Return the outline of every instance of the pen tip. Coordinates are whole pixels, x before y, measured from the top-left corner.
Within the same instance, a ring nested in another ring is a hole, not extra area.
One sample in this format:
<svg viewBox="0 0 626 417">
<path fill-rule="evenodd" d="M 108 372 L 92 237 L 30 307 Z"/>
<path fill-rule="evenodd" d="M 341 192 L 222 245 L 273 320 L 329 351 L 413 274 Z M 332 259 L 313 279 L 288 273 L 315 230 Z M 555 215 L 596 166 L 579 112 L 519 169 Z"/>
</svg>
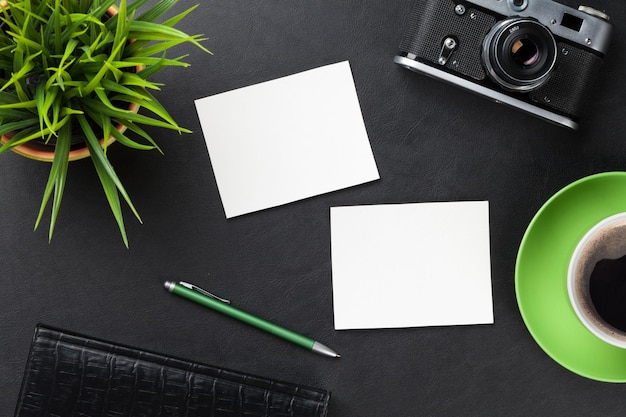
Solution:
<svg viewBox="0 0 626 417">
<path fill-rule="evenodd" d="M 172 292 L 174 285 L 175 284 L 171 281 L 165 281 L 164 286 L 164 287 L 167 291 Z"/>
<path fill-rule="evenodd" d="M 333 350 L 326 346 L 318 342 L 314 342 L 314 343 L 311 350 L 318 353 L 329 357 L 338 358 L 341 356 Z"/>
</svg>

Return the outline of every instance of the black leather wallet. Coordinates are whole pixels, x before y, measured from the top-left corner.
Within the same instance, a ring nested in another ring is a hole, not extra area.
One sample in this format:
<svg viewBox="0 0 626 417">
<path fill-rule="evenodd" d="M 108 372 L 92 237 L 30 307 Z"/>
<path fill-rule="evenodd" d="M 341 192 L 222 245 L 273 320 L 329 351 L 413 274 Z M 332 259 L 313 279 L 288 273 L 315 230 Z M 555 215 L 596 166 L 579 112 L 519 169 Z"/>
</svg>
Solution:
<svg viewBox="0 0 626 417">
<path fill-rule="evenodd" d="M 326 416 L 330 395 L 329 391 L 269 379 L 170 357 L 38 325 L 32 342 L 15 416 L 20 417 L 63 417 L 67 416 L 94 417 L 184 417 L 232 417 L 236 416 L 249 417 L 321 417 Z"/>
</svg>

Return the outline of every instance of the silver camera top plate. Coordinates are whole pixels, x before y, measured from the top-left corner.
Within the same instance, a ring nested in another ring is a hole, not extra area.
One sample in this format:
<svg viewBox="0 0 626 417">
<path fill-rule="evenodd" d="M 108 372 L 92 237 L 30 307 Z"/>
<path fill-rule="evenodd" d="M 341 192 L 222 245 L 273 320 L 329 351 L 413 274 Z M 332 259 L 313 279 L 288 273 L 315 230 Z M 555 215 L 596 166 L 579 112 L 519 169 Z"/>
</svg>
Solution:
<svg viewBox="0 0 626 417">
<path fill-rule="evenodd" d="M 548 27 L 553 34 L 560 37 L 585 46 L 603 54 L 605 54 L 609 46 L 612 30 L 612 25 L 604 19 L 550 0 L 524 0 L 519 7 L 511 0 L 468 0 L 464 3 L 472 4 L 505 16 L 531 17 Z M 565 19 L 573 19 L 581 26 L 577 29 L 563 25 Z"/>
</svg>

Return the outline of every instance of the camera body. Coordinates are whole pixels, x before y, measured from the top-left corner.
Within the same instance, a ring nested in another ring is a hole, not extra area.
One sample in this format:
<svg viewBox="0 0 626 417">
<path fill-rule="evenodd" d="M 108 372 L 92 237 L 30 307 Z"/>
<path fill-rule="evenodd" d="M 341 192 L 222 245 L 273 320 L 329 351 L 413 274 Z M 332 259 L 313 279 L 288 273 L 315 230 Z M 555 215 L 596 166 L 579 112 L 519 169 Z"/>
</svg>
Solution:
<svg viewBox="0 0 626 417">
<path fill-rule="evenodd" d="M 585 6 L 574 9 L 550 0 L 416 0 L 400 50 L 394 61 L 403 67 L 453 84 L 563 126 L 575 129 L 595 80 L 599 76 L 602 63 L 610 42 L 612 27 L 606 14 Z"/>
</svg>

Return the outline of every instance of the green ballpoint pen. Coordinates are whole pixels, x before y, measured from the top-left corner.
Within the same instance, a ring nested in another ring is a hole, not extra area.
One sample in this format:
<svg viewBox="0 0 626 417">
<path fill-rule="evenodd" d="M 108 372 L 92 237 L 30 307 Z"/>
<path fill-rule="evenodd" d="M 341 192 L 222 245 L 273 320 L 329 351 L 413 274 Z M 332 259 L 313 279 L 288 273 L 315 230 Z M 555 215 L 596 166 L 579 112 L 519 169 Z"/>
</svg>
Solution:
<svg viewBox="0 0 626 417">
<path fill-rule="evenodd" d="M 178 282 L 166 281 L 164 285 L 166 290 L 172 293 L 211 309 L 260 329 L 312 351 L 323 355 L 337 358 L 341 357 L 336 352 L 324 345 L 312 339 L 277 325 L 234 307 L 230 305 L 229 301 L 218 297 L 192 284 L 185 282 Z"/>
</svg>

